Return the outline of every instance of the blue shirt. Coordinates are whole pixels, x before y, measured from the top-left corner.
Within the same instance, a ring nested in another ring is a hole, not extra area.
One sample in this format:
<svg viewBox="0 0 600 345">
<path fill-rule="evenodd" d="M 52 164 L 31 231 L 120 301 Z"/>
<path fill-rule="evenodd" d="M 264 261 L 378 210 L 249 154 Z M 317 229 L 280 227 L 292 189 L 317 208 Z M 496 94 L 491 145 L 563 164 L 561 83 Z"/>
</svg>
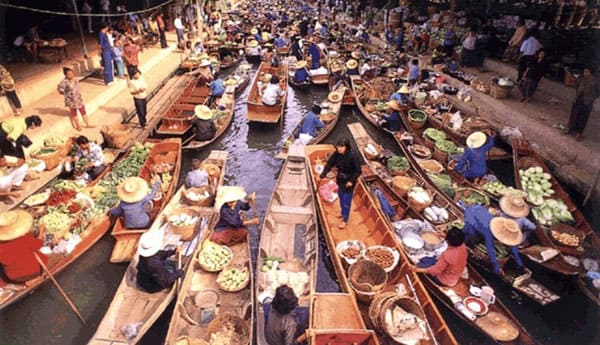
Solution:
<svg viewBox="0 0 600 345">
<path fill-rule="evenodd" d="M 460 161 L 456 165 L 454 169 L 468 179 L 480 178 L 486 175 L 487 171 L 487 160 L 486 154 L 494 145 L 494 140 L 491 136 L 484 145 L 478 148 L 474 149 L 467 147 Z"/>
<path fill-rule="evenodd" d="M 112 51 L 112 47 L 106 33 L 100 32 L 99 35 L 99 43 L 102 49 L 106 51 Z"/>
<path fill-rule="evenodd" d="M 287 43 L 286 40 L 280 37 L 276 37 L 278 38 L 275 38 L 273 43 L 275 47 L 281 48 L 285 46 L 286 46 Z"/>
<path fill-rule="evenodd" d="M 232 229 L 239 228 L 243 227 L 243 220 L 241 219 L 240 212 L 242 210 L 246 211 L 250 209 L 250 205 L 246 202 L 237 201 L 235 206 L 233 209 L 226 203 L 221 206 L 219 219 L 215 227 L 216 232 L 222 231 L 228 229 Z"/>
<path fill-rule="evenodd" d="M 385 33 L 386 40 L 388 44 L 392 44 L 394 41 L 394 35 L 393 31 L 388 29 Z"/>
<path fill-rule="evenodd" d="M 402 122 L 399 113 L 396 111 L 394 111 L 388 115 L 384 115 L 382 118 L 386 121 L 385 127 L 389 130 L 394 132 L 402 129 Z"/>
<path fill-rule="evenodd" d="M 412 63 L 409 69 L 409 80 L 416 80 L 419 78 L 419 74 L 420 70 L 418 66 L 419 65 L 412 65 Z"/>
<path fill-rule="evenodd" d="M 318 128 L 324 128 L 324 124 L 314 112 L 310 111 L 306 116 L 303 121 L 300 131 L 301 134 L 307 134 L 313 136 L 311 137 L 316 137 Z"/>
<path fill-rule="evenodd" d="M 324 37 L 327 33 L 327 27 L 324 25 L 322 25 L 320 29 L 320 32 L 319 32 L 322 37 Z"/>
<path fill-rule="evenodd" d="M 316 44 L 312 42 L 309 48 L 309 54 L 312 58 L 311 70 L 312 69 L 318 69 L 320 66 L 320 50 Z"/>
<path fill-rule="evenodd" d="M 123 216 L 126 229 L 138 229 L 150 226 L 150 222 L 151 220 L 149 215 L 145 209 L 145 205 L 155 197 L 158 191 L 160 184 L 161 183 L 157 181 L 154 185 L 151 193 L 138 202 L 132 203 L 121 201 L 118 206 L 110 210 L 110 215 L 114 217 Z"/>
<path fill-rule="evenodd" d="M 464 214 L 464 226 L 463 230 L 469 242 L 475 242 L 478 235 L 482 237 L 488 254 L 489 260 L 496 274 L 500 272 L 500 267 L 497 261 L 496 253 L 494 245 L 494 238 L 489 225 L 493 217 L 486 207 L 479 205 L 474 205 L 466 208 Z M 512 255 L 519 266 L 523 268 L 523 263 L 520 257 L 516 246 L 511 246 L 509 249 Z"/>
<path fill-rule="evenodd" d="M 347 71 L 347 75 L 358 75 L 359 73 L 358 74 L 358 69 L 348 69 Z"/>
<path fill-rule="evenodd" d="M 304 68 L 303 68 L 295 71 L 294 76 L 294 81 L 300 83 L 302 83 L 308 81 L 309 75 L 306 69 Z"/>
<path fill-rule="evenodd" d="M 201 169 L 195 169 L 191 171 L 186 175 L 185 184 L 186 188 L 193 188 L 202 186 L 210 184 L 209 183 L 209 178 L 208 174 L 205 170 Z"/>
<path fill-rule="evenodd" d="M 223 80 L 219 78 L 218 78 L 211 82 L 210 87 L 210 94 L 213 96 L 221 96 L 224 94 L 225 90 L 225 86 Z"/>
<path fill-rule="evenodd" d="M 403 40 L 403 33 L 401 30 L 397 36 L 396 35 L 396 39 L 395 41 L 397 46 L 402 46 Z"/>
<path fill-rule="evenodd" d="M 392 94 L 390 98 L 390 101 L 393 100 L 397 101 L 400 105 L 410 102 L 410 98 L 409 95 L 403 94 L 396 92 Z"/>
</svg>

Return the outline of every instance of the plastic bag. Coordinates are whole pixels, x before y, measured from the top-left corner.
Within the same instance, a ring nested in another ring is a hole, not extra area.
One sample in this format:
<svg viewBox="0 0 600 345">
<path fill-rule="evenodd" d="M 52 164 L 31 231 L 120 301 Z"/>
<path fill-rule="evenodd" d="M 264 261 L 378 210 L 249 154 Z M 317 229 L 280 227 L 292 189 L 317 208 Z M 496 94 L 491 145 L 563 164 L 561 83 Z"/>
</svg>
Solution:
<svg viewBox="0 0 600 345">
<path fill-rule="evenodd" d="M 457 131 L 458 130 L 462 127 L 463 123 L 463 120 L 459 110 L 451 116 L 449 121 L 452 125 L 453 130 Z"/>
<path fill-rule="evenodd" d="M 131 340 L 135 338 L 137 335 L 142 324 L 142 322 L 136 322 L 138 323 L 133 323 L 124 325 L 120 330 L 123 335 L 127 340 Z"/>
<path fill-rule="evenodd" d="M 336 183 L 332 180 L 330 180 L 330 181 L 326 183 L 319 186 L 319 194 L 326 202 L 331 203 L 335 201 L 338 197 L 337 190 L 338 192 L 338 187 Z"/>
<path fill-rule="evenodd" d="M 506 127 L 503 127 L 500 133 L 501 137 L 507 138 L 509 143 L 510 142 L 515 139 L 520 139 L 524 136 L 523 135 L 518 128 L 505 126 Z"/>
<path fill-rule="evenodd" d="M 466 101 L 467 97 L 469 97 L 470 99 L 471 93 L 471 88 L 465 86 L 460 89 L 457 94 L 457 98 L 462 101 Z"/>
</svg>

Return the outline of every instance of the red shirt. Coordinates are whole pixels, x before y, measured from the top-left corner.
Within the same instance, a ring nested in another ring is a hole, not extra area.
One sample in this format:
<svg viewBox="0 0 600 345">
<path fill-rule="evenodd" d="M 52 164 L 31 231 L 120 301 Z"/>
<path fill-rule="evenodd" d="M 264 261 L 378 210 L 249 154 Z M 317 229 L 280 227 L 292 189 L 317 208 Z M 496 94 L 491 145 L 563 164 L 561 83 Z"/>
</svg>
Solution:
<svg viewBox="0 0 600 345">
<path fill-rule="evenodd" d="M 463 271 L 467 263 L 467 256 L 468 256 L 466 247 L 464 244 L 458 247 L 453 247 L 449 246 L 447 250 L 442 253 L 435 265 L 432 266 L 427 269 L 427 273 L 436 277 L 443 284 L 447 286 L 454 286 L 458 282 Z"/>
<path fill-rule="evenodd" d="M 38 251 L 44 245 L 42 240 L 34 238 L 31 234 L 27 234 L 13 240 L 0 242 L 0 263 L 7 278 L 11 280 L 15 280 L 40 273 L 40 266 L 33 254 L 34 251 L 37 251 L 39 256 L 46 264 L 47 260 L 46 256 Z"/>
</svg>

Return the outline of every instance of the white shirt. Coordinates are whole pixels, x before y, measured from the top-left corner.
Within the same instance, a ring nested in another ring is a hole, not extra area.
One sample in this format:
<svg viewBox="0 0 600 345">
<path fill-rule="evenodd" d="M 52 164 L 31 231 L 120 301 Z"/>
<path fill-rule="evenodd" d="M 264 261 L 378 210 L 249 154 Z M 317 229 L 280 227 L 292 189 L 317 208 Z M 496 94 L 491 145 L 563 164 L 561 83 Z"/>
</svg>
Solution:
<svg viewBox="0 0 600 345">
<path fill-rule="evenodd" d="M 372 68 L 366 63 L 365 63 L 360 67 L 359 72 L 359 74 L 362 76 Z"/>
<path fill-rule="evenodd" d="M 538 50 L 543 47 L 535 37 L 531 36 L 523 42 L 520 48 L 520 51 L 523 55 L 528 56 L 532 56 L 536 54 Z"/>
<path fill-rule="evenodd" d="M 134 98 L 141 99 L 145 99 L 147 96 L 147 85 L 144 79 L 141 76 L 137 79 L 131 79 L 129 85 L 129 89 L 132 94 L 133 94 Z M 144 90 L 144 91 L 134 94 L 132 93 L 142 89 Z"/>
<path fill-rule="evenodd" d="M 277 104 L 277 98 L 283 96 L 283 92 L 279 85 L 277 84 L 269 84 L 266 88 L 263 93 L 262 100 L 263 104 L 271 106 Z"/>
<path fill-rule="evenodd" d="M 181 19 L 182 18 L 176 18 L 174 21 L 174 25 L 176 29 L 179 29 L 184 30 L 185 28 Z"/>
</svg>

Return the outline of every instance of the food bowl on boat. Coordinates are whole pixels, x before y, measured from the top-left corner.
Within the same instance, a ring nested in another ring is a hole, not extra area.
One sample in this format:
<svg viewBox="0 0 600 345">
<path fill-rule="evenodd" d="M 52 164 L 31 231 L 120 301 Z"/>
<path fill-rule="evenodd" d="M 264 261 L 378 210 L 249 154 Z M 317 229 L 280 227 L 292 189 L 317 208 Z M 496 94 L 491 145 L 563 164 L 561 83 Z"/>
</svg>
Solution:
<svg viewBox="0 0 600 345">
<path fill-rule="evenodd" d="M 338 254 L 342 258 L 343 258 L 346 264 L 350 265 L 354 263 L 360 259 L 365 253 L 366 247 L 364 243 L 360 241 L 356 240 L 346 240 L 339 242 L 336 246 L 336 250 Z"/>
<path fill-rule="evenodd" d="M 365 258 L 377 264 L 381 267 L 388 273 L 392 272 L 398 264 L 399 260 L 399 253 L 395 249 L 385 246 L 380 245 L 376 245 L 367 248 L 364 253 L 364 258 Z"/>
<path fill-rule="evenodd" d="M 487 314 L 488 310 L 488 307 L 485 302 L 478 297 L 472 296 L 467 296 L 463 301 L 464 306 L 471 312 L 477 316 L 481 316 Z"/>
</svg>

